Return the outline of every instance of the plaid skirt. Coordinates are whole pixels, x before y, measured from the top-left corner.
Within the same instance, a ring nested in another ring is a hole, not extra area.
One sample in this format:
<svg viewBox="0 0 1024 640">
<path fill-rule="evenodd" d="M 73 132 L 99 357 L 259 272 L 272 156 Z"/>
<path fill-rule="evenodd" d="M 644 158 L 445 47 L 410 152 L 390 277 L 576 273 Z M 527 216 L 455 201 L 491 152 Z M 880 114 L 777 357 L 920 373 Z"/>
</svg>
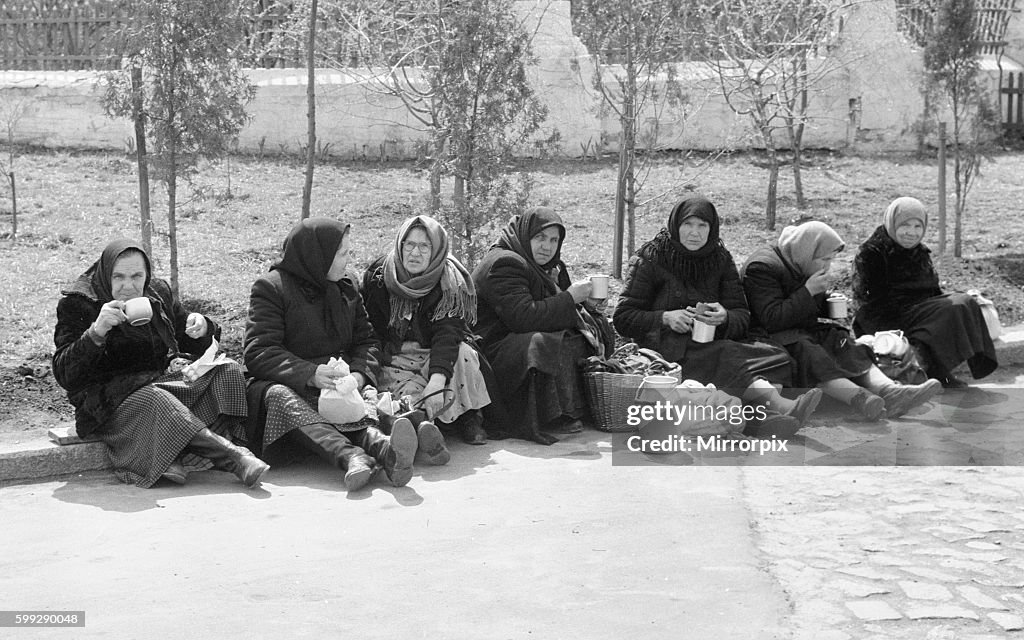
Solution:
<svg viewBox="0 0 1024 640">
<path fill-rule="evenodd" d="M 181 454 L 184 448 L 200 430 L 206 427 L 235 442 L 244 436 L 243 420 L 247 414 L 244 377 L 241 365 L 231 362 L 214 368 L 193 383 L 184 382 L 180 372 L 165 375 L 131 394 L 120 404 L 106 424 L 95 434 L 107 445 L 116 477 L 123 482 L 147 488 L 153 485 L 179 455 L 187 470 L 203 470 L 212 466 L 208 460 L 191 454 Z"/>
<path fill-rule="evenodd" d="M 252 447 L 254 451 L 264 451 L 289 432 L 297 428 L 314 424 L 328 424 L 342 433 L 358 431 L 377 424 L 375 408 L 367 404 L 367 417 L 353 423 L 341 424 L 332 424 L 316 411 L 320 389 L 309 389 L 305 395 L 301 395 L 288 386 L 281 384 L 272 384 L 267 388 L 264 396 L 266 419 L 263 429 L 261 442 Z"/>
</svg>

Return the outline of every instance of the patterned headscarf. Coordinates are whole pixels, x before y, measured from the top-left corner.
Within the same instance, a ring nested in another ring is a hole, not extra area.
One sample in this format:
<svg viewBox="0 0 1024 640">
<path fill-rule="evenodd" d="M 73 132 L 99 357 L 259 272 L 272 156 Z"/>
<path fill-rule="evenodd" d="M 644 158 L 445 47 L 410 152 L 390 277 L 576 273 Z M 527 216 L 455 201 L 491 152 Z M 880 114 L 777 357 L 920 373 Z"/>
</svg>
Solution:
<svg viewBox="0 0 1024 640">
<path fill-rule="evenodd" d="M 519 215 L 513 216 L 494 246 L 512 251 L 523 257 L 534 271 L 540 276 L 550 294 L 556 294 L 559 290 L 555 279 L 559 269 L 565 269 L 560 257 L 562 245 L 566 235 L 565 227 L 560 217 L 553 209 L 546 207 L 534 207 Z M 552 259 L 546 265 L 539 265 L 533 257 L 530 241 L 536 235 L 549 227 L 557 227 L 560 234 L 558 247 Z"/>
<path fill-rule="evenodd" d="M 449 243 L 446 231 L 435 219 L 427 216 L 416 216 L 404 222 L 395 238 L 393 246 L 383 262 L 383 274 L 386 287 L 391 294 L 389 325 L 403 330 L 417 303 L 440 283 L 443 297 L 430 318 L 437 321 L 445 317 L 461 317 L 471 326 L 476 323 L 476 291 L 470 274 L 458 260 L 449 254 Z M 426 270 L 416 275 L 409 274 L 403 264 L 404 243 L 411 231 L 417 228 L 424 229 L 431 243 L 431 252 Z"/>
<path fill-rule="evenodd" d="M 785 227 L 779 236 L 778 245 L 781 254 L 792 267 L 804 277 L 810 277 L 815 271 L 813 261 L 843 250 L 845 244 L 841 237 L 828 225 L 819 221 L 809 221 L 798 225 Z"/>
<path fill-rule="evenodd" d="M 293 227 L 284 242 L 282 259 L 270 268 L 279 269 L 300 280 L 305 287 L 325 297 L 324 316 L 325 324 L 333 335 L 340 335 L 340 324 L 345 315 L 342 310 L 346 304 L 338 282 L 328 281 L 326 277 L 337 252 L 351 226 L 333 219 L 313 217 L 305 219 Z"/>
<path fill-rule="evenodd" d="M 673 209 L 664 228 L 652 240 L 647 242 L 636 253 L 643 258 L 661 266 L 688 282 L 702 281 L 706 276 L 717 271 L 725 260 L 733 260 L 720 239 L 720 220 L 714 205 L 706 198 L 694 196 L 679 202 Z M 707 222 L 710 227 L 706 243 L 697 250 L 689 250 L 680 241 L 679 228 L 683 221 L 691 217 L 696 217 Z"/>
<path fill-rule="evenodd" d="M 896 231 L 898 227 L 910 220 L 915 219 L 920 221 L 925 230 L 927 226 L 927 211 L 922 202 L 915 198 L 909 197 L 899 197 L 888 206 L 883 218 L 883 225 L 890 239 L 896 240 Z"/>
</svg>

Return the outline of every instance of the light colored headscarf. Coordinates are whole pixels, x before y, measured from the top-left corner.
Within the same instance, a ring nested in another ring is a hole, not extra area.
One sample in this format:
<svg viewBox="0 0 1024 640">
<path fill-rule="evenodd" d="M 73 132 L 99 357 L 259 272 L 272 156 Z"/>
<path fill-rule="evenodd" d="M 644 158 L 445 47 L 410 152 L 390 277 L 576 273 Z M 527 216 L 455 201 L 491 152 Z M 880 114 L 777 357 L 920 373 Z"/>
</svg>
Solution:
<svg viewBox="0 0 1024 640">
<path fill-rule="evenodd" d="M 440 283 L 442 292 L 442 298 L 430 320 L 439 320 L 445 317 L 461 317 L 471 326 L 475 324 L 477 301 L 475 287 L 470 274 L 458 260 L 449 254 L 449 243 L 445 229 L 433 218 L 421 215 L 406 220 L 396 236 L 391 250 L 384 259 L 383 272 L 385 284 L 391 295 L 389 325 L 395 327 L 405 327 L 417 303 Z M 420 274 L 412 275 L 407 272 L 403 264 L 403 244 L 411 231 L 416 227 L 424 229 L 431 243 L 431 253 L 427 268 Z"/>
<path fill-rule="evenodd" d="M 813 261 L 827 256 L 843 249 L 845 244 L 841 237 L 828 225 L 819 221 L 809 221 L 798 225 L 785 227 L 779 236 L 778 245 L 780 252 L 789 264 L 793 267 L 804 277 L 810 277 L 816 270 Z"/>
<path fill-rule="evenodd" d="M 927 229 L 927 210 L 921 201 L 912 197 L 899 197 L 888 206 L 883 218 L 883 226 L 891 239 L 896 240 L 896 231 L 898 227 L 910 220 L 915 219 L 919 220 L 924 228 Z"/>
</svg>

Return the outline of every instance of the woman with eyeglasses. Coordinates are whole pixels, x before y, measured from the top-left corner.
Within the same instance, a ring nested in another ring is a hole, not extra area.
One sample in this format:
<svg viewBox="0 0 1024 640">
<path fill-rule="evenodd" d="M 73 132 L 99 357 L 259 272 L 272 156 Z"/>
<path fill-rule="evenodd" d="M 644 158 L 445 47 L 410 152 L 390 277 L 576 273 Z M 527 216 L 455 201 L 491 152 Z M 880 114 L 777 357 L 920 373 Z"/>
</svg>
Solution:
<svg viewBox="0 0 1024 640">
<path fill-rule="evenodd" d="M 458 432 L 468 444 L 484 444 L 487 439 L 482 411 L 492 403 L 485 379 L 490 375 L 489 364 L 475 348 L 470 328 L 476 319 L 477 295 L 470 273 L 449 251 L 448 235 L 442 225 L 429 216 L 421 215 L 405 220 L 395 237 L 390 251 L 370 264 L 363 276 L 362 291 L 369 319 L 382 346 L 382 363 L 379 390 L 391 392 L 395 398 L 409 396 L 418 404 L 421 400 L 426 419 L 416 424 L 420 451 L 428 463 L 445 464 L 449 455 L 437 426 Z"/>
<path fill-rule="evenodd" d="M 476 326 L 485 352 L 503 389 L 505 405 L 517 409 L 516 436 L 546 444 L 557 442 L 555 434 L 580 432 L 587 409 L 579 363 L 591 355 L 609 355 L 614 347 L 614 331 L 590 298 L 592 286 L 588 279 L 572 282 L 560 254 L 567 230 L 556 212 L 546 207 L 536 207 L 513 217 L 473 272 L 479 298 L 478 320 Z"/>
</svg>

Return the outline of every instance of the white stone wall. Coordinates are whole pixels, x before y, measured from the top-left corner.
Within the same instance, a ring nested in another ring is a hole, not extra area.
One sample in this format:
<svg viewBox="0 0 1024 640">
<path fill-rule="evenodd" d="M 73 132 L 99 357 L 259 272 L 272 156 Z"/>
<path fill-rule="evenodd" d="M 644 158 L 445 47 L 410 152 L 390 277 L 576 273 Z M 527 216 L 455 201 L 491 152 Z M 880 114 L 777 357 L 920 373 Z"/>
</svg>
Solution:
<svg viewBox="0 0 1024 640">
<path fill-rule="evenodd" d="M 832 69 L 827 79 L 817 84 L 811 99 L 811 118 L 805 134 L 805 146 L 870 151 L 905 150 L 916 148 L 915 125 L 923 109 L 920 95 L 921 57 L 895 30 L 895 0 L 866 0 L 853 4 L 845 16 L 840 46 L 821 64 Z M 549 116 L 537 138 L 544 139 L 557 129 L 563 155 L 576 156 L 598 144 L 606 151 L 616 150 L 619 127 L 591 85 L 595 61 L 572 32 L 568 1 L 530 0 L 517 3 L 518 12 L 529 30 L 535 31 L 534 50 L 539 62 L 531 71 L 531 81 L 549 108 Z M 16 127 L 18 141 L 45 146 L 123 149 L 133 132 L 129 122 L 106 119 L 99 104 L 99 77 L 87 72 L 0 72 L 0 101 L 27 101 L 29 110 Z M 318 141 L 333 156 L 348 158 L 414 158 L 422 154 L 425 135 L 401 104 L 368 89 L 358 69 L 345 73 L 321 69 L 317 76 Z M 735 116 L 718 93 L 716 81 L 696 64 L 677 67 L 690 100 L 681 109 L 640 114 L 644 126 L 651 127 L 656 117 L 660 128 L 658 148 L 705 149 L 757 147 L 761 144 L 746 117 Z M 248 109 L 253 119 L 240 135 L 240 149 L 271 154 L 296 153 L 306 140 L 305 74 L 303 70 L 250 70 L 258 94 Z M 1010 24 L 1008 56 L 1024 50 L 1024 21 L 1017 13 Z M 527 156 L 536 150 L 529 146 L 521 151 Z"/>
</svg>

